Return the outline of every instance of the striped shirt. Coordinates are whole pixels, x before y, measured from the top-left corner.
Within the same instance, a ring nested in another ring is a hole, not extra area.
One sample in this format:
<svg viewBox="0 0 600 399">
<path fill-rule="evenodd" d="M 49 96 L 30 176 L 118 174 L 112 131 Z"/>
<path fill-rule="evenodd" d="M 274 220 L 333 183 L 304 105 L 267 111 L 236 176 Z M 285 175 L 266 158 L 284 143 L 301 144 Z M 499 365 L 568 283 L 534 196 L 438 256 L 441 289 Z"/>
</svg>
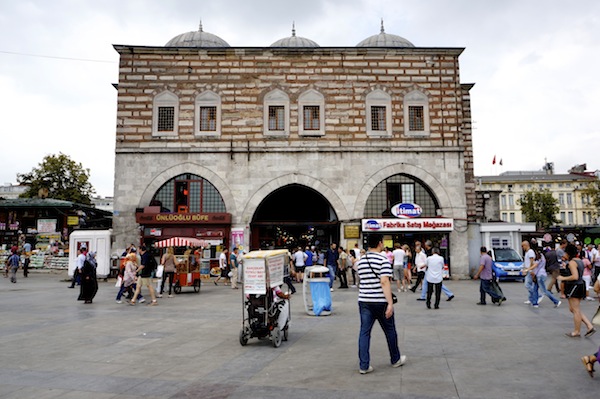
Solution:
<svg viewBox="0 0 600 399">
<path fill-rule="evenodd" d="M 357 270 L 359 277 L 359 302 L 370 302 L 387 303 L 381 284 L 380 276 L 386 276 L 392 278 L 393 274 L 391 265 L 386 256 L 372 252 L 367 252 L 358 262 Z"/>
</svg>

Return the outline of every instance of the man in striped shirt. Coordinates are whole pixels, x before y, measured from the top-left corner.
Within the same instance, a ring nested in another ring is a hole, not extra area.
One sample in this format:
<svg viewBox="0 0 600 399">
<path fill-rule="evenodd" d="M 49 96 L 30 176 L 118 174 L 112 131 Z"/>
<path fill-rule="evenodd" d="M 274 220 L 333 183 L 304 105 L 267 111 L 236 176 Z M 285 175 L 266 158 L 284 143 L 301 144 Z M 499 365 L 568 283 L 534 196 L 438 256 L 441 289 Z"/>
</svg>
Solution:
<svg viewBox="0 0 600 399">
<path fill-rule="evenodd" d="M 359 277 L 359 307 L 361 323 L 359 338 L 359 374 L 366 374 L 372 372 L 373 368 L 370 364 L 370 353 L 369 355 L 371 332 L 375 321 L 379 322 L 386 336 L 392 367 L 402 366 L 406 360 L 406 356 L 401 355 L 398 347 L 391 286 L 392 267 L 387 257 L 380 254 L 383 247 L 382 237 L 377 234 L 373 234 L 368 237 L 368 251 L 358 262 L 357 270 Z"/>
</svg>

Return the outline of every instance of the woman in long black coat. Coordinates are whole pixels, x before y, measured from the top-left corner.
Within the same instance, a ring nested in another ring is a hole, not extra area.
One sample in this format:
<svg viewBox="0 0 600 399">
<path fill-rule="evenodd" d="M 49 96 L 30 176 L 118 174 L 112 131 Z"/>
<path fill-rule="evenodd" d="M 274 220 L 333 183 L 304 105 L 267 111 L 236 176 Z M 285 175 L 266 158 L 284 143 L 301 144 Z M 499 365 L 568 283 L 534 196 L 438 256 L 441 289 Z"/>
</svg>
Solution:
<svg viewBox="0 0 600 399">
<path fill-rule="evenodd" d="M 95 257 L 96 253 L 92 251 L 88 255 L 81 271 L 81 278 L 82 298 L 86 304 L 91 303 L 96 294 L 98 289 L 96 273 L 96 267 L 97 265 Z"/>
</svg>

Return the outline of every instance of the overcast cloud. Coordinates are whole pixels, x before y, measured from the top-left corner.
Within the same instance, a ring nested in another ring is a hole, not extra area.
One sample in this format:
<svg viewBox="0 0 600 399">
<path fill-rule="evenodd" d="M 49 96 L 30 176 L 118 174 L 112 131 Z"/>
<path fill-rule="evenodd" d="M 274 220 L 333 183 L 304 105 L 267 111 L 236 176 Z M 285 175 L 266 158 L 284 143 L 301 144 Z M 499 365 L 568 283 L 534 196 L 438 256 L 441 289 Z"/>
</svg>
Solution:
<svg viewBox="0 0 600 399">
<path fill-rule="evenodd" d="M 546 159 L 555 162 L 556 172 L 563 173 L 577 163 L 587 163 L 590 170 L 599 169 L 600 129 L 600 81 L 597 76 L 600 62 L 600 2 L 595 0 L 563 1 L 427 0 L 417 2 L 400 0 L 312 0 L 296 1 L 274 0 L 220 0 L 216 1 L 112 0 L 95 1 L 71 0 L 0 0 L 0 110 L 3 122 L 0 126 L 3 154 L 0 158 L 0 183 L 15 183 L 17 173 L 29 172 L 48 154 L 65 153 L 91 170 L 91 181 L 99 195 L 108 196 L 113 192 L 116 109 L 116 90 L 110 85 L 118 80 L 118 56 L 111 44 L 162 45 L 178 34 L 196 29 L 201 18 L 205 30 L 221 37 L 232 46 L 267 46 L 276 40 L 290 35 L 292 20 L 296 23 L 297 35 L 309 38 L 324 46 L 351 46 L 379 31 L 380 17 L 384 18 L 386 32 L 399 35 L 422 47 L 466 47 L 460 59 L 462 83 L 477 83 L 471 92 L 474 130 L 475 171 L 477 175 L 496 174 L 506 170 L 539 170 Z M 503 166 L 491 166 L 494 155 L 503 161 Z"/>
</svg>

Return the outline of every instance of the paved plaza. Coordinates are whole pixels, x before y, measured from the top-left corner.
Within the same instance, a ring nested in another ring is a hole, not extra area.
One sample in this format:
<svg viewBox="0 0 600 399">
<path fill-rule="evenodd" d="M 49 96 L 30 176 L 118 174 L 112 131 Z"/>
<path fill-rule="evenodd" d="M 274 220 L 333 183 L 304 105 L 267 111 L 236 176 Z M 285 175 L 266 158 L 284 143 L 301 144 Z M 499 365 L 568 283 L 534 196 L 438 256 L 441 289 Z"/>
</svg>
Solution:
<svg viewBox="0 0 600 399">
<path fill-rule="evenodd" d="M 114 281 L 100 282 L 99 293 L 91 306 L 76 300 L 78 290 L 68 289 L 64 273 L 36 272 L 12 285 L 8 279 L 0 279 L 0 368 L 0 398 L 282 398 L 361 398 L 573 398 L 596 397 L 600 384 L 600 374 L 592 380 L 585 371 L 579 357 L 599 349 L 600 333 L 590 338 L 571 339 L 564 336 L 573 326 L 566 301 L 558 310 L 546 299 L 537 310 L 523 304 L 526 296 L 522 283 L 504 283 L 502 287 L 509 300 L 500 307 L 475 305 L 479 298 L 477 281 L 452 281 L 447 283 L 457 297 L 451 302 L 442 301 L 440 310 L 426 310 L 424 302 L 417 302 L 418 293 L 399 293 L 399 303 L 395 305 L 400 348 L 409 360 L 402 368 L 391 368 L 384 338 L 379 326 L 375 325 L 371 349 L 373 373 L 362 375 L 358 374 L 357 339 L 359 325 L 356 288 L 333 291 L 334 314 L 327 317 L 310 317 L 304 311 L 301 289 L 292 298 L 292 316 L 289 341 L 274 349 L 268 340 L 251 339 L 244 348 L 238 342 L 242 311 L 241 291 L 204 282 L 200 295 L 185 287 L 179 296 L 159 299 L 159 306 L 116 304 Z M 592 316 L 598 303 L 583 303 L 583 309 L 588 316 Z"/>
</svg>

